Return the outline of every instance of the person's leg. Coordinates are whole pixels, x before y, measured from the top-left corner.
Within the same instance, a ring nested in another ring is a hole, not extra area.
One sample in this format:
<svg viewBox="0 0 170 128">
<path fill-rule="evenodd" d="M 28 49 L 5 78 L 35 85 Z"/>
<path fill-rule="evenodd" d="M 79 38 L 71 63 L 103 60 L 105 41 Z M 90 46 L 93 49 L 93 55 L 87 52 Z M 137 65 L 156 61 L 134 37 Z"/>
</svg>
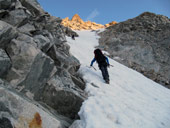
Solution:
<svg viewBox="0 0 170 128">
<path fill-rule="evenodd" d="M 105 78 L 108 82 L 109 80 L 109 76 L 108 72 L 107 67 L 104 67 L 105 73 Z"/>
<path fill-rule="evenodd" d="M 101 66 L 100 68 L 104 81 L 105 79 L 105 71 L 103 66 Z"/>
<path fill-rule="evenodd" d="M 107 81 L 109 81 L 109 75 L 107 69 L 107 67 L 103 66 L 101 66 L 100 69 L 102 73 L 103 79 Z"/>
</svg>

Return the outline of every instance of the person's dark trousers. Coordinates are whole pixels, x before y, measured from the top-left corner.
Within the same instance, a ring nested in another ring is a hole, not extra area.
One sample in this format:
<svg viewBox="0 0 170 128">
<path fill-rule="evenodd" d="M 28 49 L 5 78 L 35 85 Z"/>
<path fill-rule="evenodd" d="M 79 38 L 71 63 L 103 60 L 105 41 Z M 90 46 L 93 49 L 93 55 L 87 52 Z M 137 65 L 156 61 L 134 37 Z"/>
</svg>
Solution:
<svg viewBox="0 0 170 128">
<path fill-rule="evenodd" d="M 103 79 L 107 81 L 109 81 L 109 76 L 107 68 L 107 66 L 101 66 L 100 69 L 102 73 Z"/>
</svg>

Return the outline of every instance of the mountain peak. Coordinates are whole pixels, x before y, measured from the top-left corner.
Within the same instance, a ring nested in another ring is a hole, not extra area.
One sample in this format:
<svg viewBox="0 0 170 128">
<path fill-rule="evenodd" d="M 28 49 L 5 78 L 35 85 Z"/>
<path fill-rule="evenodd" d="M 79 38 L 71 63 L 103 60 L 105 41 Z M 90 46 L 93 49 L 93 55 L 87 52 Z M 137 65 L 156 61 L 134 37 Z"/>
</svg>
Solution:
<svg viewBox="0 0 170 128">
<path fill-rule="evenodd" d="M 70 21 L 68 17 L 66 17 L 66 18 L 62 20 L 62 25 L 65 25 L 63 26 L 68 27 L 74 30 L 94 30 L 102 28 L 108 27 L 117 23 L 116 21 L 115 23 L 115 21 L 105 25 L 94 23 L 96 22 L 86 21 L 86 22 L 82 20 L 78 14 L 75 14 Z"/>
<path fill-rule="evenodd" d="M 73 21 L 83 23 L 84 22 L 80 17 L 78 14 L 76 14 L 72 17 L 71 21 L 72 21 L 75 22 Z"/>
<path fill-rule="evenodd" d="M 79 15 L 77 14 L 75 14 L 72 18 L 72 20 L 81 19 Z"/>
</svg>

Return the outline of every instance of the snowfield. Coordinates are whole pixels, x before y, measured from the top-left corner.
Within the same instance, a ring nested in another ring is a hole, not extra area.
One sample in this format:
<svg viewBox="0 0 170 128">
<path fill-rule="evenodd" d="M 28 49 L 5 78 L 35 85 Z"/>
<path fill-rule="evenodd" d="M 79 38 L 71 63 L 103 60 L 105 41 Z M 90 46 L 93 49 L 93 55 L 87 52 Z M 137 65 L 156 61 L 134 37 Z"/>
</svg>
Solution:
<svg viewBox="0 0 170 128">
<path fill-rule="evenodd" d="M 97 71 L 92 68 L 89 68 L 90 63 L 94 56 L 93 52 L 95 48 L 93 47 L 98 46 L 98 38 L 99 38 L 95 32 L 87 31 L 76 31 L 80 36 L 74 40 L 67 36 L 68 43 L 70 47 L 71 54 L 73 55 L 80 61 L 81 65 L 79 72 L 83 75 L 83 77 L 86 82 L 86 88 L 85 90 L 89 97 L 83 104 L 79 113 L 80 119 L 74 122 L 70 128 L 170 128 L 170 90 L 162 86 L 147 78 L 141 74 L 123 65 L 109 58 L 110 64 L 115 66 L 108 68 L 110 79 L 110 85 L 104 83 L 101 72 L 98 68 L 98 66 L 95 62 L 94 66 L 97 70 Z"/>
</svg>

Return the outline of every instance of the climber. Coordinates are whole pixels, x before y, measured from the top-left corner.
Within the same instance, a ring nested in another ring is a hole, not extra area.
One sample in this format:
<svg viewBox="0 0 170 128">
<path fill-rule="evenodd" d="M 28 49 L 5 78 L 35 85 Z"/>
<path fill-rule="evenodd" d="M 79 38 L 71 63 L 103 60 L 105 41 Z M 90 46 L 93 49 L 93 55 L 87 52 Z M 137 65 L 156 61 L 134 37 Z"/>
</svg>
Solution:
<svg viewBox="0 0 170 128">
<path fill-rule="evenodd" d="M 100 70 L 101 70 L 103 78 L 105 81 L 105 82 L 109 84 L 109 76 L 108 72 L 107 67 L 110 67 L 109 61 L 107 57 L 103 55 L 102 51 L 99 49 L 95 49 L 94 51 L 94 55 L 95 55 L 93 60 L 91 62 L 90 66 L 93 66 L 93 64 L 96 60 L 97 62 Z"/>
<path fill-rule="evenodd" d="M 74 41 L 75 39 L 75 35 L 73 33 L 72 38 Z"/>
</svg>

